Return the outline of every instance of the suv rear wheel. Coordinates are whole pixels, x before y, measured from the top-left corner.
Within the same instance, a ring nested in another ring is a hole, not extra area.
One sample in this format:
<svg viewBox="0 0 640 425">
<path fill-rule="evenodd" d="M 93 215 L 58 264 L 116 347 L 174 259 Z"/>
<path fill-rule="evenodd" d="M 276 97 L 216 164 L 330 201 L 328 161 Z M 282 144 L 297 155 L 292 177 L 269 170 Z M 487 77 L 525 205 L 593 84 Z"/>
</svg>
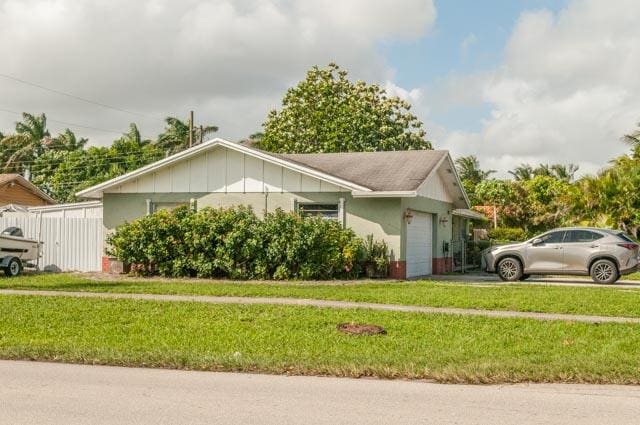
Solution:
<svg viewBox="0 0 640 425">
<path fill-rule="evenodd" d="M 619 277 L 619 273 L 616 264 L 610 260 L 605 259 L 601 259 L 594 262 L 591 268 L 590 274 L 594 282 L 602 284 L 611 284 L 617 281 Z"/>
<path fill-rule="evenodd" d="M 519 260 L 511 257 L 507 257 L 499 261 L 497 267 L 497 272 L 500 278 L 504 281 L 511 281 L 509 282 L 519 281 L 523 275 L 522 266 Z"/>
</svg>

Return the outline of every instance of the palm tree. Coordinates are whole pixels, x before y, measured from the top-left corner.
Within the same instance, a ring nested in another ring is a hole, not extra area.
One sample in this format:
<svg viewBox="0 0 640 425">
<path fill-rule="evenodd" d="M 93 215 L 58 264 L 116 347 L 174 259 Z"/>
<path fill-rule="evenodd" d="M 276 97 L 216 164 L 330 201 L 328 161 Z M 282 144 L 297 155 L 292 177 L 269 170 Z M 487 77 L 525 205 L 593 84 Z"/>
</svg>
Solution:
<svg viewBox="0 0 640 425">
<path fill-rule="evenodd" d="M 622 137 L 622 141 L 627 144 L 631 146 L 632 150 L 632 157 L 636 159 L 640 159 L 640 128 L 629 134 L 627 134 Z M 637 123 L 638 127 L 640 127 L 640 123 Z"/>
<path fill-rule="evenodd" d="M 552 176 L 558 179 L 566 182 L 570 182 L 574 180 L 576 171 L 577 173 L 579 166 L 571 163 L 566 165 L 560 164 L 555 164 L 551 165 Z"/>
<path fill-rule="evenodd" d="M 521 164 L 508 172 L 514 177 L 516 181 L 523 181 L 532 179 L 534 175 L 534 171 L 531 165 L 527 164 Z"/>
<path fill-rule="evenodd" d="M 50 140 L 50 135 L 46 125 L 46 115 L 42 114 L 38 116 L 27 113 L 22 113 L 23 121 L 15 123 L 16 133 L 2 138 L 0 145 L 0 157 L 3 172 L 15 172 L 24 174 L 29 179 L 31 163 L 43 152 Z"/>
<path fill-rule="evenodd" d="M 50 146 L 60 150 L 72 151 L 76 150 L 83 149 L 88 141 L 88 139 L 84 138 L 78 138 L 73 131 L 67 128 L 64 132 L 60 133 L 59 135 L 52 139 L 52 142 Z"/>
<path fill-rule="evenodd" d="M 189 125 L 175 117 L 168 117 L 165 119 L 166 125 L 164 132 L 158 136 L 157 141 L 158 146 L 165 150 L 170 154 L 180 151 L 189 147 Z M 193 137 L 194 145 L 204 140 L 208 136 L 218 131 L 218 126 L 200 126 L 193 129 Z"/>
<path fill-rule="evenodd" d="M 481 170 L 479 162 L 475 155 L 468 155 L 470 156 L 460 157 L 455 161 L 456 167 L 462 181 L 470 181 L 474 186 L 485 180 L 492 174 L 496 172 L 495 170 Z"/>
</svg>

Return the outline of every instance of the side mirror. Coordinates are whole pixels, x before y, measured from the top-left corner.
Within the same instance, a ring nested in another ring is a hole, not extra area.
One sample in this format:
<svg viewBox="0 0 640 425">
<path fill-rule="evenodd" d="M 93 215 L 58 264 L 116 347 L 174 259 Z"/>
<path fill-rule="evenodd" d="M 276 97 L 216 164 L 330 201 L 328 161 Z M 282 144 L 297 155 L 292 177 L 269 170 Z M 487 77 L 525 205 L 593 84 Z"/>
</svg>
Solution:
<svg viewBox="0 0 640 425">
<path fill-rule="evenodd" d="M 537 246 L 543 244 L 543 243 L 542 239 L 538 238 L 534 239 L 531 243 L 533 246 Z"/>
</svg>

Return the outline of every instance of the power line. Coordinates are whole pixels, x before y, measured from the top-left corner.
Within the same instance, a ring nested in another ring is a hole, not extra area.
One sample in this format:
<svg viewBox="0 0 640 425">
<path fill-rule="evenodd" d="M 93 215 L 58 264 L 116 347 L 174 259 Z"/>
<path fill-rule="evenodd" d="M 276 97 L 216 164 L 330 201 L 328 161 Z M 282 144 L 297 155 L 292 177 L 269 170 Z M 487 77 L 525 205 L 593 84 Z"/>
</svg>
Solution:
<svg viewBox="0 0 640 425">
<path fill-rule="evenodd" d="M 0 73 L 0 77 L 15 81 L 25 85 L 31 86 L 57 94 L 95 105 L 125 113 L 148 118 L 164 121 L 162 118 L 128 110 L 103 103 L 58 90 L 9 75 Z"/>
<path fill-rule="evenodd" d="M 58 120 L 47 117 L 47 121 L 54 122 L 59 124 L 86 129 L 90 129 L 104 132 L 117 134 L 121 135 L 125 133 L 121 131 L 111 130 L 95 127 L 74 123 L 63 121 Z M 12 110 L 1 108 L 0 107 L 0 111 L 8 113 L 15 114 L 19 116 L 22 113 Z"/>
</svg>

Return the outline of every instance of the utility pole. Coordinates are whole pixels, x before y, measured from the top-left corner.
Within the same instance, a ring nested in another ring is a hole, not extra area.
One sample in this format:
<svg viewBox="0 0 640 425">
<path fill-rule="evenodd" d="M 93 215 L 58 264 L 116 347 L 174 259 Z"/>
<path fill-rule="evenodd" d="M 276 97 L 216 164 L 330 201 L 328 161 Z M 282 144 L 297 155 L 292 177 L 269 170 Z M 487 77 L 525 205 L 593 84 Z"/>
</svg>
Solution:
<svg viewBox="0 0 640 425">
<path fill-rule="evenodd" d="M 200 132 L 199 137 L 199 143 L 202 144 L 203 142 L 203 125 L 200 125 L 199 128 Z"/>
<path fill-rule="evenodd" d="M 190 111 L 189 122 L 189 147 L 192 147 L 193 145 L 193 140 L 194 120 L 194 112 L 192 111 Z"/>
</svg>

